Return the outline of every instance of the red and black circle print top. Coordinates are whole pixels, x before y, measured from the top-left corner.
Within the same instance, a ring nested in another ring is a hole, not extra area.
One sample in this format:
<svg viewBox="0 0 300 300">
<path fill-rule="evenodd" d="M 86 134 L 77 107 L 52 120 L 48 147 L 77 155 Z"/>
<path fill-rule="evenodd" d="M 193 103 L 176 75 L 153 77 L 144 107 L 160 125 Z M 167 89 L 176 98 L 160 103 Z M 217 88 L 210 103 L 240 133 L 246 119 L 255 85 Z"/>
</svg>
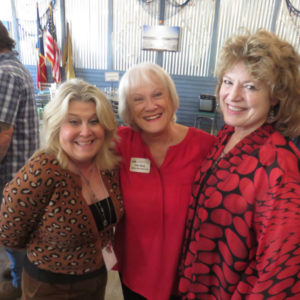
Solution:
<svg viewBox="0 0 300 300">
<path fill-rule="evenodd" d="M 180 276 L 179 289 L 184 299 L 218 299 L 223 300 L 232 299 L 236 300 L 241 299 L 261 300 L 266 299 L 300 299 L 300 153 L 292 142 L 278 133 L 269 125 L 264 125 L 238 143 L 233 149 L 216 163 L 227 141 L 233 132 L 233 127 L 225 126 L 218 136 L 218 141 L 208 157 L 203 163 L 195 179 L 188 213 L 183 253 L 180 265 Z"/>
</svg>

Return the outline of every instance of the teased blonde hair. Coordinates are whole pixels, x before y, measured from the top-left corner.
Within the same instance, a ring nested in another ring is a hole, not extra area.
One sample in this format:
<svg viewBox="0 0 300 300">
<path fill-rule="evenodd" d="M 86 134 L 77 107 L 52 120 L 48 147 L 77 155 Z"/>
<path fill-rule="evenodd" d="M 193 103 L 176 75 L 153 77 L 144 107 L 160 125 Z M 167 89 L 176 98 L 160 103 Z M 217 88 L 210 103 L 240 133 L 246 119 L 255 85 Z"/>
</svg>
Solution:
<svg viewBox="0 0 300 300">
<path fill-rule="evenodd" d="M 99 152 L 96 157 L 96 162 L 99 168 L 104 169 L 111 169 L 116 166 L 119 160 L 114 148 L 115 146 L 114 142 L 117 140 L 116 132 L 117 128 L 117 123 L 110 104 L 103 93 L 96 87 L 80 79 L 72 79 L 62 84 L 57 90 L 54 98 L 46 105 L 43 116 L 43 127 L 45 143 L 44 148 L 37 152 L 46 152 L 56 156 L 60 164 L 63 168 L 67 167 L 68 159 L 59 142 L 59 134 L 60 128 L 67 115 L 69 104 L 73 100 L 85 102 L 94 102 L 96 106 L 96 113 L 99 120 L 100 124 L 105 130 L 105 134 L 103 144 Z"/>
</svg>

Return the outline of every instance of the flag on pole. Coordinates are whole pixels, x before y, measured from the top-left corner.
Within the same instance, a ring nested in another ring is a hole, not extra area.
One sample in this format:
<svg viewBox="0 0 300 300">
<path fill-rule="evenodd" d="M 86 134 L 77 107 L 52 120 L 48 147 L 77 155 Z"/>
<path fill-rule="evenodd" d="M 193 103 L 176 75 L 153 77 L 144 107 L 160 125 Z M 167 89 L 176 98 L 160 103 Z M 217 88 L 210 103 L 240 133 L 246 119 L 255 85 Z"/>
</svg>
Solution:
<svg viewBox="0 0 300 300">
<path fill-rule="evenodd" d="M 68 80 L 72 78 L 75 78 L 75 74 L 73 64 L 72 45 L 71 38 L 69 30 L 69 23 L 67 23 L 67 35 L 66 40 L 64 46 L 63 52 L 62 65 L 65 70 L 66 79 Z"/>
<path fill-rule="evenodd" d="M 37 43 L 38 56 L 37 59 L 37 88 L 42 90 L 41 83 L 46 83 L 47 81 L 47 72 L 45 62 L 44 50 L 43 37 L 43 31 L 40 24 L 39 12 L 38 3 L 37 4 L 37 38 L 38 36 Z"/>
<path fill-rule="evenodd" d="M 60 83 L 61 79 L 60 67 L 59 62 L 59 52 L 56 39 L 56 30 L 53 21 L 53 9 L 52 4 L 50 1 L 49 10 L 49 14 L 47 23 L 46 34 L 46 47 L 45 51 L 46 57 L 50 62 L 52 67 L 52 75 L 54 82 L 59 83 Z"/>
</svg>

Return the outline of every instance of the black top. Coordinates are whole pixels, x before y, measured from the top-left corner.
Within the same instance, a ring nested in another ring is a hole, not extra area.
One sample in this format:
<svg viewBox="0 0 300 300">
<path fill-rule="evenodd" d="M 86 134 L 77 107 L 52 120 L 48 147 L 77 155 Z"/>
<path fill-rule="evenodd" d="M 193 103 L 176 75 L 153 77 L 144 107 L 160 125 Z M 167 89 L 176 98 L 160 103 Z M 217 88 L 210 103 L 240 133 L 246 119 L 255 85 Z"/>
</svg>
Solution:
<svg viewBox="0 0 300 300">
<path fill-rule="evenodd" d="M 115 209 L 111 198 L 109 197 L 92 204 L 89 206 L 91 210 L 93 215 L 99 231 L 103 230 L 110 225 L 116 223 L 117 219 Z"/>
</svg>

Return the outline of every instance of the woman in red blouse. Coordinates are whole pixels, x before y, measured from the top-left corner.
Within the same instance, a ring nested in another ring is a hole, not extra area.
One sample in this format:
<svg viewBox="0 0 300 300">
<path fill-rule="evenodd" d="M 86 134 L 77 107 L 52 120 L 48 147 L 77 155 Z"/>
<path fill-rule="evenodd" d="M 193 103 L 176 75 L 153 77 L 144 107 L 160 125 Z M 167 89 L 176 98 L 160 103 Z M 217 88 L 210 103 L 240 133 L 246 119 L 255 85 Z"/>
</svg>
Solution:
<svg viewBox="0 0 300 300">
<path fill-rule="evenodd" d="M 179 289 L 184 299 L 249 299 L 253 300 L 272 299 L 300 299 L 300 286 L 299 282 L 300 266 L 300 153 L 289 137 L 298 136 L 300 132 L 300 58 L 291 45 L 267 31 L 258 31 L 252 35 L 230 37 L 222 49 L 217 72 L 218 79 L 217 94 L 226 125 L 218 136 L 218 140 L 205 161 L 201 165 L 195 179 L 188 213 L 183 254 L 180 266 L 180 276 Z"/>
<path fill-rule="evenodd" d="M 175 122 L 178 105 L 178 97 L 174 83 L 169 75 L 160 66 L 150 63 L 144 63 L 135 66 L 128 70 L 121 79 L 119 91 L 119 111 L 123 122 L 131 126 L 121 127 L 118 131 L 120 142 L 117 149 L 122 159 L 120 170 L 121 186 L 125 210 L 125 218 L 117 229 L 116 246 L 125 299 L 167 300 L 175 297 L 177 290 L 176 277 L 179 258 L 182 245 L 186 215 L 192 183 L 196 172 L 216 138 L 196 128 L 189 128 Z"/>
</svg>

